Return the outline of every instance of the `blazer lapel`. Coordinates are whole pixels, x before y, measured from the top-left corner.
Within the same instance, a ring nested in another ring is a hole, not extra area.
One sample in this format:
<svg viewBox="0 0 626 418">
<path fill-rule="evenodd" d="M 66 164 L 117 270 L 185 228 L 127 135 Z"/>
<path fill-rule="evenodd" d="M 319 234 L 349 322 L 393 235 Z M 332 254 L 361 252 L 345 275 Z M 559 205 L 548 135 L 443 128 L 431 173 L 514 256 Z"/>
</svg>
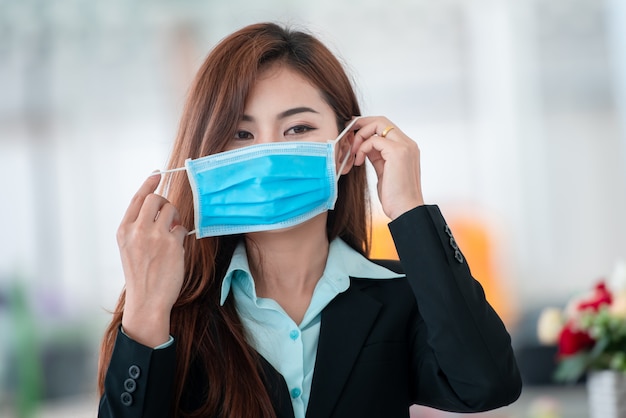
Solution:
<svg viewBox="0 0 626 418">
<path fill-rule="evenodd" d="M 277 418 L 294 418 L 294 412 L 286 383 L 283 377 L 264 357 L 259 354 L 260 361 L 263 369 L 263 378 L 264 384 L 270 396 Z"/>
<path fill-rule="evenodd" d="M 350 288 L 345 292 L 338 295 L 322 312 L 320 335 L 309 403 L 307 409 L 306 417 L 329 417 L 339 397 L 362 347 L 379 312 L 382 304 L 361 291 L 360 283 L 352 280 Z"/>
</svg>

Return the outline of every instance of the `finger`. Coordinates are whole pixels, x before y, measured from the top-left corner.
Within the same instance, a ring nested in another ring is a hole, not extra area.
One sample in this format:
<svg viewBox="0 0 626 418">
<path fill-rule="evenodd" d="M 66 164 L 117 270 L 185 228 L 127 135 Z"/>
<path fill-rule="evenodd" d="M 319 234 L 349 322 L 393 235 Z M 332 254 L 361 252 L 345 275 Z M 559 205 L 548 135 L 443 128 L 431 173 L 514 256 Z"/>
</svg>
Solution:
<svg viewBox="0 0 626 418">
<path fill-rule="evenodd" d="M 353 150 L 357 150 L 360 149 L 361 145 L 367 141 L 378 138 L 383 138 L 388 139 L 390 133 L 398 129 L 386 118 L 382 117 L 367 117 L 358 120 L 355 125 L 358 129 L 355 135 Z M 357 157 L 354 165 L 360 165 L 364 163 L 365 155 L 356 153 Z M 385 133 L 386 137 L 382 137 L 383 133 Z"/>
<path fill-rule="evenodd" d="M 154 193 L 151 193 L 145 197 L 144 202 L 138 215 L 136 221 L 141 223 L 146 222 L 156 222 L 161 215 L 161 210 L 168 201 L 163 197 Z"/>
<path fill-rule="evenodd" d="M 355 123 L 355 127 L 361 134 L 364 139 L 373 136 L 382 136 L 383 132 L 386 136 L 398 128 L 390 120 L 384 117 L 365 117 L 360 119 Z M 385 129 L 387 132 L 385 133 Z"/>
<path fill-rule="evenodd" d="M 372 155 L 372 153 L 377 152 L 379 155 L 389 144 L 382 137 L 372 136 L 361 143 L 359 147 L 356 152 L 355 165 L 360 166 L 365 162 L 365 158 L 368 157 L 372 161 L 380 156 Z"/>
<path fill-rule="evenodd" d="M 174 205 L 166 201 L 160 209 L 158 217 L 155 221 L 159 226 L 164 228 L 170 230 L 175 226 L 180 224 L 180 216 L 178 211 Z"/>
<path fill-rule="evenodd" d="M 161 178 L 160 173 L 156 172 L 147 178 L 133 197 L 126 211 L 122 220 L 122 224 L 134 222 L 138 217 L 146 196 L 154 192 L 158 186 Z"/>
<path fill-rule="evenodd" d="M 182 225 L 177 225 L 172 228 L 170 232 L 175 235 L 178 240 L 182 243 L 184 240 L 188 235 L 188 230 Z"/>
<path fill-rule="evenodd" d="M 371 157 L 369 159 L 376 174 L 377 179 L 380 181 L 382 178 L 384 171 L 386 161 L 381 157 Z"/>
</svg>

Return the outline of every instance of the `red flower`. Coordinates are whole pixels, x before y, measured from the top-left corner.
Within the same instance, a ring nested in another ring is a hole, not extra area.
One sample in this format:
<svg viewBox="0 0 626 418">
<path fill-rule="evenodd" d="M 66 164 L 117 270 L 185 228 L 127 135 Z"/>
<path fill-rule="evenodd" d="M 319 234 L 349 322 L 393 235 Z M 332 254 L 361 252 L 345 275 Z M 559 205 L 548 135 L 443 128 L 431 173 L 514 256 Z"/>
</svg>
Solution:
<svg viewBox="0 0 626 418">
<path fill-rule="evenodd" d="M 600 281 L 596 286 L 592 294 L 589 299 L 580 301 L 577 307 L 579 311 L 590 309 L 596 312 L 601 306 L 605 304 L 610 305 L 612 302 L 612 295 L 608 289 L 603 281 Z"/>
<path fill-rule="evenodd" d="M 569 321 L 562 330 L 559 336 L 558 345 L 558 356 L 567 356 L 575 354 L 580 351 L 589 348 L 593 346 L 595 342 L 586 332 L 575 329 L 572 321 Z"/>
</svg>

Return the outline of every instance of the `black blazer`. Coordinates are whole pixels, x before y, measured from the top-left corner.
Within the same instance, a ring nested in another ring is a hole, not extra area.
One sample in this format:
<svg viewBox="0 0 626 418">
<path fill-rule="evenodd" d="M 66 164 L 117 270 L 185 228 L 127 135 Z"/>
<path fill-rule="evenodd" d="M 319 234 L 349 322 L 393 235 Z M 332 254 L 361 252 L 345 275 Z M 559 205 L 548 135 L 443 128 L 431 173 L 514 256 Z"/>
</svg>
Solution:
<svg viewBox="0 0 626 418">
<path fill-rule="evenodd" d="M 477 412 L 504 406 L 516 400 L 521 392 L 521 381 L 508 334 L 502 322 L 485 299 L 482 287 L 472 278 L 469 268 L 437 206 L 421 206 L 404 214 L 389 225 L 401 261 L 384 261 L 378 262 L 392 270 L 406 273 L 406 279 L 380 280 L 352 277 L 349 289 L 339 295 L 323 310 L 317 356 L 306 418 L 346 417 L 379 418 L 409 417 L 409 405 L 420 404 L 455 412 Z M 100 401 L 99 417 L 146 417 L 155 418 L 168 416 L 175 363 L 175 346 L 160 350 L 152 350 L 119 333 L 105 382 L 105 392 Z M 278 417 L 293 418 L 291 403 L 284 379 L 269 363 L 262 359 L 266 384 Z M 207 381 L 188 385 L 190 403 L 197 403 L 201 394 L 193 388 L 206 387 Z"/>
</svg>

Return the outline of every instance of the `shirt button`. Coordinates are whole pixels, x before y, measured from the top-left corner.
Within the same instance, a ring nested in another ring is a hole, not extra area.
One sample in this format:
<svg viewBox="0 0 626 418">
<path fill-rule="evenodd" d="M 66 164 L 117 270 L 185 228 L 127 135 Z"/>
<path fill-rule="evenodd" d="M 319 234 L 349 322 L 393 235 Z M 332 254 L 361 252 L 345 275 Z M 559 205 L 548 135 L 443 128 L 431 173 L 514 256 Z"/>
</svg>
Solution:
<svg viewBox="0 0 626 418">
<path fill-rule="evenodd" d="M 292 398 L 296 398 L 300 396 L 301 394 L 302 393 L 300 388 L 295 388 L 291 390 L 291 396 Z"/>
<path fill-rule="evenodd" d="M 299 337 L 300 333 L 298 330 L 292 330 L 291 332 L 290 330 L 289 337 L 294 341 Z"/>
</svg>

